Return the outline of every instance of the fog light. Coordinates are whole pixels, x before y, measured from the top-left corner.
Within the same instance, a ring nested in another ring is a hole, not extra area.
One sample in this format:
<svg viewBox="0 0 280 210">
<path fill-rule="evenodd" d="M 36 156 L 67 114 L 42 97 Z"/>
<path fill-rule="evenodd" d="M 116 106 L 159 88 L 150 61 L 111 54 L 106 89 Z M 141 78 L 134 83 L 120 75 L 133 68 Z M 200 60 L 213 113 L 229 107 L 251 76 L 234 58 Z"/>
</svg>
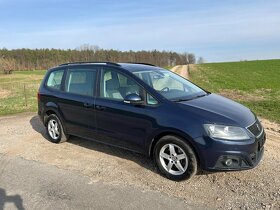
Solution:
<svg viewBox="0 0 280 210">
<path fill-rule="evenodd" d="M 228 159 L 224 162 L 226 166 L 231 166 L 233 162 L 232 159 Z"/>
</svg>

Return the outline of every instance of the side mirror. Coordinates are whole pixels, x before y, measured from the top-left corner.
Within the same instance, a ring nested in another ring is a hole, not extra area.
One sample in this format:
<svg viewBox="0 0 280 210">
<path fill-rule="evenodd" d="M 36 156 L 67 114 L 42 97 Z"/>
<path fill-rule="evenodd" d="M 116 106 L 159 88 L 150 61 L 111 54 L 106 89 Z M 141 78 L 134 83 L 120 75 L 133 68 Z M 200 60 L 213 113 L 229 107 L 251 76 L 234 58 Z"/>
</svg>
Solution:
<svg viewBox="0 0 280 210">
<path fill-rule="evenodd" d="M 140 96 L 134 93 L 127 95 L 124 100 L 124 103 L 135 105 L 139 105 L 143 103 L 143 101 Z"/>
</svg>

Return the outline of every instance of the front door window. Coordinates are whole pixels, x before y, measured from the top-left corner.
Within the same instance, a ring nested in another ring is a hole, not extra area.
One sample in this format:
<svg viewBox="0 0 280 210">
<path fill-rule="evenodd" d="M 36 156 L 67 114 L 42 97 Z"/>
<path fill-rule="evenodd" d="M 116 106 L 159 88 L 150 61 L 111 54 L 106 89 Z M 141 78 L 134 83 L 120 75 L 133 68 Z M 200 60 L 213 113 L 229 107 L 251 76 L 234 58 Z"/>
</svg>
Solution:
<svg viewBox="0 0 280 210">
<path fill-rule="evenodd" d="M 142 88 L 132 79 L 126 76 L 111 69 L 103 69 L 102 72 L 101 76 L 100 91 L 100 97 L 109 99 L 114 100 L 118 100 L 123 101 L 126 96 L 130 94 L 135 93 L 141 97 L 142 99 L 143 97 L 143 88 Z"/>
</svg>

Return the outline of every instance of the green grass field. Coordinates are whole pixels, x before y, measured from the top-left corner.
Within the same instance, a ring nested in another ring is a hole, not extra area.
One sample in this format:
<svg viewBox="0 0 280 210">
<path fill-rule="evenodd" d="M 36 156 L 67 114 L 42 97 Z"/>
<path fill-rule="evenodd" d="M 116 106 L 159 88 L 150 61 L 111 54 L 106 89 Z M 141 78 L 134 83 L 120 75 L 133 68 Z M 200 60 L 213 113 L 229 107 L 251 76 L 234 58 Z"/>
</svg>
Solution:
<svg viewBox="0 0 280 210">
<path fill-rule="evenodd" d="M 190 77 L 192 81 L 209 91 L 221 94 L 245 105 L 252 109 L 258 116 L 280 123 L 280 60 L 264 60 L 260 61 L 249 61 L 239 62 L 217 63 L 213 63 L 196 65 L 190 72 Z"/>
<path fill-rule="evenodd" d="M 0 74 L 0 115 L 5 115 L 17 113 L 22 112 L 33 111 L 37 111 L 37 92 L 40 83 L 46 71 L 16 71 L 9 75 Z"/>
</svg>

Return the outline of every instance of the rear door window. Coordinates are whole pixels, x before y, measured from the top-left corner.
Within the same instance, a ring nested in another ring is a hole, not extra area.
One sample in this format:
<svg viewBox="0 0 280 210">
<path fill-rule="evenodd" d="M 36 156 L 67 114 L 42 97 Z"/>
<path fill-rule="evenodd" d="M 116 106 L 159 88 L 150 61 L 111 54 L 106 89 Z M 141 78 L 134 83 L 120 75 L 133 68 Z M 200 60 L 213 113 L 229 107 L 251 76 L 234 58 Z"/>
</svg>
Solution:
<svg viewBox="0 0 280 210">
<path fill-rule="evenodd" d="M 58 90 L 60 90 L 63 76 L 64 72 L 64 70 L 59 70 L 51 72 L 48 78 L 47 83 L 47 87 Z"/>
<path fill-rule="evenodd" d="M 65 88 L 65 92 L 71 93 L 74 94 L 89 96 L 94 96 L 96 83 L 96 75 L 97 71 L 93 69 L 69 69 L 66 77 Z"/>
</svg>

